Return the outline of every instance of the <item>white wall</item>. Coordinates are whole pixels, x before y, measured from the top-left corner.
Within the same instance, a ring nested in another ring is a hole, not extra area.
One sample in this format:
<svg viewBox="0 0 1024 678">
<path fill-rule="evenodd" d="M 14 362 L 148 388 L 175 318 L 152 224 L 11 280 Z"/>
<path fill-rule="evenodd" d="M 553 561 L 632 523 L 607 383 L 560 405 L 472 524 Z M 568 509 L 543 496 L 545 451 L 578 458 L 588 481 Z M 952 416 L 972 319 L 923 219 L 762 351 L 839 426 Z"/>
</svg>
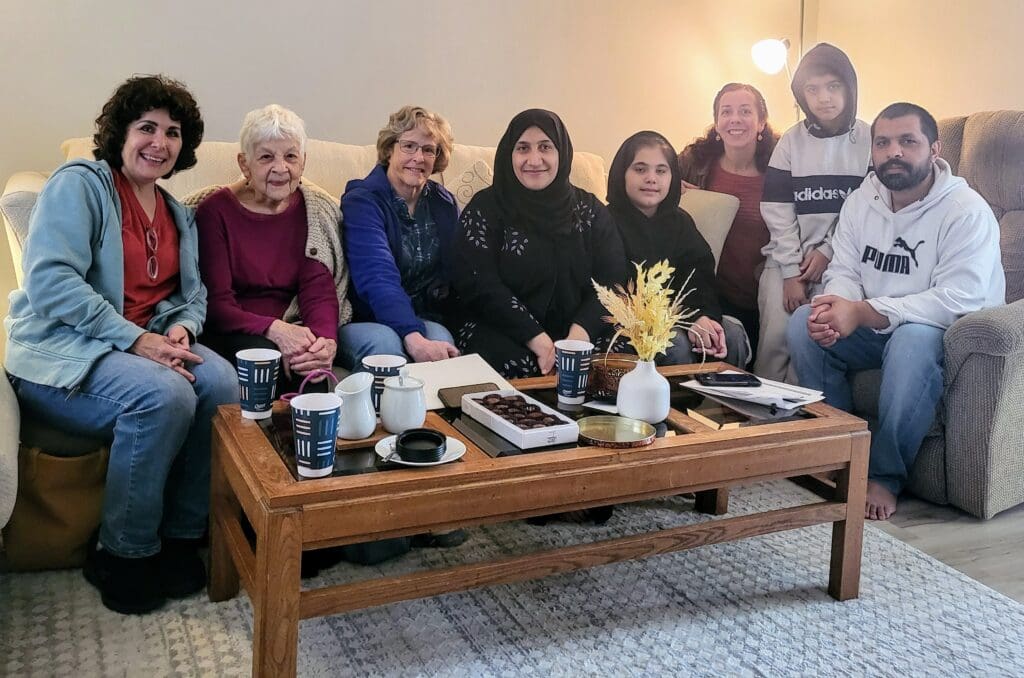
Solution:
<svg viewBox="0 0 1024 678">
<path fill-rule="evenodd" d="M 681 147 L 710 123 L 711 99 L 721 84 L 733 80 L 752 82 L 765 93 L 776 126 L 784 129 L 795 121 L 786 77 L 761 75 L 750 63 L 749 46 L 763 37 L 787 37 L 798 44 L 799 0 L 736 0 L 729 4 L 704 0 L 481 0 L 292 2 L 183 0 L 163 3 L 127 0 L 0 0 L 0 81 L 3 85 L 4 122 L 0 127 L 0 186 L 15 170 L 51 170 L 60 162 L 59 142 L 67 137 L 91 134 L 93 120 L 115 86 L 131 73 L 163 72 L 187 82 L 203 109 L 209 139 L 234 139 L 244 112 L 272 100 L 294 108 L 306 119 L 311 136 L 354 144 L 371 144 L 389 112 L 406 103 L 422 104 L 449 117 L 459 143 L 495 145 L 512 114 L 531 106 L 547 107 L 563 115 L 577 149 L 600 153 L 608 162 L 623 138 L 644 127 L 661 131 Z M 831 41 L 849 51 L 862 81 L 860 115 L 868 119 L 884 104 L 899 98 L 915 100 L 943 115 L 990 108 L 1024 106 L 1024 79 L 1019 51 L 1024 16 L 1024 0 L 857 0 L 808 0 L 808 37 Z M 0 291 L 5 295 L 15 282 L 6 252 L 0 258 Z M 6 313 L 6 298 L 0 298 L 0 315 Z"/>
<path fill-rule="evenodd" d="M 968 114 L 976 111 L 1024 108 L 1024 59 L 1021 48 L 1024 41 L 1024 0 L 857 0 L 820 0 L 816 38 L 838 45 L 848 53 L 857 71 L 860 85 L 859 117 L 870 122 L 884 106 L 897 101 L 909 101 L 923 106 L 938 118 Z"/>
<path fill-rule="evenodd" d="M 67 137 L 91 134 L 95 116 L 116 85 L 133 73 L 165 72 L 190 86 L 204 112 L 208 139 L 234 139 L 244 112 L 272 101 L 294 108 L 306 120 L 311 136 L 354 144 L 373 143 L 389 112 L 412 102 L 439 111 L 451 121 L 458 142 L 495 146 L 509 119 L 524 107 L 543 106 L 562 114 L 577 149 L 600 153 L 609 161 L 623 138 L 644 127 L 662 131 L 681 147 L 711 122 L 710 102 L 719 85 L 729 80 L 746 80 L 763 89 L 771 106 L 788 114 L 785 78 L 757 74 L 749 60 L 749 45 L 767 35 L 798 35 L 796 0 L 743 0 L 724 11 L 706 0 L 652 0 L 641 4 L 616 0 L 480 0 L 295 2 L 180 0 L 159 3 L 139 0 L 0 0 L 0 81 L 3 85 L 4 124 L 0 126 L 0 187 L 15 170 L 51 171 L 60 162 L 59 143 Z M 0 290 L 5 294 L 15 283 L 6 250 L 0 258 Z M 0 301 L 0 314 L 6 313 L 6 298 Z"/>
<path fill-rule="evenodd" d="M 0 24 L 0 74 L 8 99 L 0 179 L 19 169 L 50 170 L 59 160 L 57 145 L 65 137 L 90 133 L 99 108 L 119 82 L 134 72 L 164 72 L 187 82 L 204 110 L 209 139 L 233 139 L 245 111 L 273 100 L 289 106 L 306 118 L 312 136 L 351 143 L 372 143 L 387 114 L 403 104 L 415 102 L 448 116 L 460 142 L 494 146 L 512 114 L 531 106 L 549 107 L 564 116 L 577 147 L 611 157 L 622 139 L 642 127 L 655 127 L 682 144 L 709 122 L 710 97 L 727 79 L 753 79 L 782 105 L 787 94 L 783 79 L 756 74 L 749 60 L 749 44 L 766 35 L 794 35 L 798 28 L 795 0 L 740 1 L 740 12 L 720 12 L 710 2 L 667 0 L 631 4 L 617 0 L 551 0 L 483 1 L 291 3 L 252 0 L 244 2 L 104 0 L 71 2 L 5 0 L 15 8 Z"/>
</svg>

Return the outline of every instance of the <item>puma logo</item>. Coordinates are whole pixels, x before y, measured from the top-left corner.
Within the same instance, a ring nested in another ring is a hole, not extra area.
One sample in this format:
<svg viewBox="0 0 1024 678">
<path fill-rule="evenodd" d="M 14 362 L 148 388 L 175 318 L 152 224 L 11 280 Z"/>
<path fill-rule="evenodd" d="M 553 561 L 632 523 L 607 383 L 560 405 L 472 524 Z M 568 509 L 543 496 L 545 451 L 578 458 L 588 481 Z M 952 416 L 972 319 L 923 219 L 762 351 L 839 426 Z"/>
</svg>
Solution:
<svg viewBox="0 0 1024 678">
<path fill-rule="evenodd" d="M 900 237 L 896 237 L 893 244 L 894 247 L 898 247 L 903 249 L 909 253 L 911 258 L 914 262 L 916 267 L 918 267 L 918 262 L 916 258 L 916 250 L 926 241 L 921 240 L 912 248 Z"/>
</svg>

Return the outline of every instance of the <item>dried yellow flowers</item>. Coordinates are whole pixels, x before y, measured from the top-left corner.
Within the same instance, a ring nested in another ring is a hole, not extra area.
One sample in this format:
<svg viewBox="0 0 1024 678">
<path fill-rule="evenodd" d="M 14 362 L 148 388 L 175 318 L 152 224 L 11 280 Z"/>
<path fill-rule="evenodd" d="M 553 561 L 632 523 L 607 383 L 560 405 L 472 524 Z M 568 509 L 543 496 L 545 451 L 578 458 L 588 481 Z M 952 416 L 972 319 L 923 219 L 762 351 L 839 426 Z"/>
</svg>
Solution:
<svg viewBox="0 0 1024 678">
<path fill-rule="evenodd" d="M 683 302 L 692 289 L 686 289 L 692 275 L 692 270 L 678 293 L 673 293 L 670 283 L 675 269 L 665 259 L 645 269 L 644 263 L 634 264 L 638 275 L 625 286 L 617 285 L 612 290 L 592 281 L 599 300 L 609 313 L 603 320 L 615 325 L 616 331 L 611 344 L 620 336 L 626 337 L 641 361 L 652 361 L 657 355 L 665 352 L 676 335 L 676 328 L 689 329 L 698 310 L 685 308 Z"/>
</svg>

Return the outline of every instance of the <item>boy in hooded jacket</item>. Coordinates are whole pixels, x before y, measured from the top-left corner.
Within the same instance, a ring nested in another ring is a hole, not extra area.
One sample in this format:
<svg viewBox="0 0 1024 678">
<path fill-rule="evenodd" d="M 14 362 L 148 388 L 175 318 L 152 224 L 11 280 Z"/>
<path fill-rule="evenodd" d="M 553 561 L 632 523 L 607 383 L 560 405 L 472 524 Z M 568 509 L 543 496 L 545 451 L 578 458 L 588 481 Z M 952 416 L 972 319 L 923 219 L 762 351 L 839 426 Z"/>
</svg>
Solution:
<svg viewBox="0 0 1024 678">
<path fill-rule="evenodd" d="M 787 130 L 773 152 L 765 177 L 761 212 L 770 234 L 770 241 L 762 250 L 766 261 L 757 292 L 760 317 L 759 349 L 754 371 L 763 377 L 796 383 L 786 343 L 786 328 L 791 313 L 821 290 L 822 276 L 833 254 L 831 240 L 840 209 L 847 196 L 861 184 L 867 172 L 870 158 L 870 137 L 868 124 L 856 118 L 857 78 L 851 62 L 844 52 L 827 43 L 820 43 L 802 57 L 790 87 L 806 118 Z"/>
</svg>

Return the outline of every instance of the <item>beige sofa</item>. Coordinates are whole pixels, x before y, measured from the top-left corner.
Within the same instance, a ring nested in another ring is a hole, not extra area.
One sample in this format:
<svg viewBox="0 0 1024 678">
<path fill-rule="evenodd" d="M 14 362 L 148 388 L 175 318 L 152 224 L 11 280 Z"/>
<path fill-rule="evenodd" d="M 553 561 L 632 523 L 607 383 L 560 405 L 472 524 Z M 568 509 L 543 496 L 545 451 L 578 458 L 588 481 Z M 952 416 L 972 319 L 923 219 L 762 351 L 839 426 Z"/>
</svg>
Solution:
<svg viewBox="0 0 1024 678">
<path fill-rule="evenodd" d="M 307 162 L 304 177 L 339 198 L 348 180 L 365 177 L 376 163 L 376 150 L 374 145 L 357 146 L 312 139 L 307 143 Z M 18 285 L 22 283 L 21 254 L 31 209 L 47 178 L 46 173 L 20 172 L 10 178 L 0 199 L 0 206 Z M 198 163 L 194 168 L 176 175 L 162 184 L 176 197 L 182 198 L 196 190 L 212 185 L 229 183 L 240 176 L 236 160 L 238 143 L 206 141 L 197 149 Z M 437 177 L 455 196 L 462 208 L 476 191 L 491 184 L 494 148 L 456 144 L 447 172 Z M 8 521 L 16 483 L 19 431 L 16 401 L 4 378 L 0 388 L 0 424 L 11 420 L 13 424 L 0 430 L 0 528 Z M 735 197 L 704 191 L 688 191 L 681 203 L 693 216 L 717 256 L 739 205 Z M 76 439 L 60 435 L 35 421 L 21 421 L 21 441 L 64 456 L 78 456 L 94 450 L 102 441 Z M 606 168 L 602 157 L 590 153 L 575 152 L 571 177 L 572 182 L 604 199 L 606 192 Z M 61 146 L 65 158 L 92 157 L 91 137 L 67 139 Z"/>
</svg>

